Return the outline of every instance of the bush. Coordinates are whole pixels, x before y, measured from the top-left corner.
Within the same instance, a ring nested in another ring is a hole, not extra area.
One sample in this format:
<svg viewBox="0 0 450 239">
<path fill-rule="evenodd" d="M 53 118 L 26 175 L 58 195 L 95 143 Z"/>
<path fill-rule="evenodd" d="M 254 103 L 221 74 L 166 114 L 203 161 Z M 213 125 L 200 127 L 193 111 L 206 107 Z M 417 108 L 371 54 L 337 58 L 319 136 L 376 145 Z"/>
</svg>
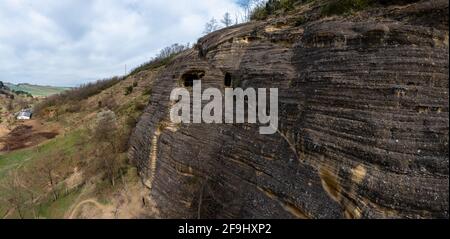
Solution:
<svg viewBox="0 0 450 239">
<path fill-rule="evenodd" d="M 299 16 L 301 17 L 296 18 L 295 22 L 295 26 L 297 26 L 297 27 L 302 25 L 306 23 L 307 21 L 305 17 L 303 16 Z"/>
<path fill-rule="evenodd" d="M 149 70 L 158 68 L 167 64 L 177 55 L 182 52 L 191 48 L 189 44 L 185 45 L 179 44 L 172 44 L 174 45 L 165 48 L 161 50 L 159 54 L 148 62 L 141 65 L 131 71 L 130 75 L 133 75 L 145 70 Z"/>
<path fill-rule="evenodd" d="M 93 138 L 97 142 L 103 142 L 108 144 L 113 147 L 114 152 L 116 147 L 114 140 L 117 132 L 118 127 L 117 120 L 116 116 L 114 112 L 110 110 L 105 110 L 107 111 L 102 111 L 98 113 L 97 114 L 97 118 L 95 126 L 93 132 Z"/>
<path fill-rule="evenodd" d="M 140 102 L 136 102 L 135 105 L 135 110 L 141 112 L 147 107 L 147 104 Z"/>
<path fill-rule="evenodd" d="M 13 90 L 11 91 L 17 95 L 25 95 L 27 97 L 33 97 L 32 94 L 31 94 L 28 92 L 27 92 L 20 90 Z"/>
<path fill-rule="evenodd" d="M 35 114 L 39 115 L 43 109 L 54 106 L 58 106 L 62 104 L 67 103 L 79 101 L 86 99 L 94 95 L 98 94 L 104 90 L 109 88 L 124 79 L 123 77 L 113 77 L 113 78 L 101 80 L 94 82 L 85 84 L 71 90 L 58 94 L 47 97 L 45 100 L 35 106 L 34 109 Z"/>
<path fill-rule="evenodd" d="M 326 5 L 322 8 L 322 15 L 328 16 L 333 15 L 343 15 L 351 13 L 351 12 L 363 10 L 370 6 L 373 2 L 372 0 L 337 0 L 339 1 L 334 1 Z"/>
<path fill-rule="evenodd" d="M 272 15 L 279 11 L 281 11 L 285 12 L 294 10 L 294 6 L 296 2 L 301 2 L 303 1 L 295 0 L 270 0 L 266 2 L 268 3 L 263 4 L 259 4 L 255 6 L 251 12 L 250 17 L 251 20 L 262 20 L 266 19 L 269 15 Z"/>
<path fill-rule="evenodd" d="M 136 126 L 138 122 L 137 118 L 132 115 L 129 115 L 126 120 L 126 124 L 128 128 L 132 129 L 136 127 L 134 126 Z"/>
<path fill-rule="evenodd" d="M 151 95 L 152 93 L 152 88 L 150 87 L 146 89 L 145 90 L 143 93 L 143 95 Z"/>
<path fill-rule="evenodd" d="M 124 79 L 124 77 L 113 77 L 113 78 L 102 80 L 97 81 L 92 83 L 88 83 L 80 86 L 80 87 L 65 92 L 59 95 L 66 99 L 66 101 L 81 100 L 86 99 L 91 96 L 98 94 L 104 90 L 109 88 Z"/>
<path fill-rule="evenodd" d="M 265 20 L 268 16 L 269 15 L 267 11 L 265 6 L 264 6 L 261 5 L 254 8 L 251 13 L 250 19 L 253 20 Z"/>
<path fill-rule="evenodd" d="M 125 93 L 124 93 L 126 96 L 132 93 L 133 91 L 133 86 L 127 86 L 129 87 L 125 87 Z"/>
<path fill-rule="evenodd" d="M 113 98 L 115 97 L 106 97 L 103 101 L 103 107 L 105 107 L 105 108 L 110 110 L 113 111 L 117 109 L 118 105 L 115 99 Z"/>
<path fill-rule="evenodd" d="M 66 107 L 66 112 L 72 113 L 76 113 L 81 111 L 82 107 L 80 103 L 81 102 L 74 102 L 70 104 L 69 104 L 67 108 Z"/>
<path fill-rule="evenodd" d="M 90 160 L 85 173 L 89 177 L 100 175 L 109 182 L 111 186 L 115 186 L 116 179 L 121 177 L 121 172 L 126 165 L 126 157 L 124 153 L 128 151 L 128 142 L 131 129 L 121 124 L 115 113 L 110 110 L 103 110 L 97 114 L 95 123 L 92 125 L 91 132 L 91 141 L 95 146 L 94 152 L 95 157 Z"/>
</svg>

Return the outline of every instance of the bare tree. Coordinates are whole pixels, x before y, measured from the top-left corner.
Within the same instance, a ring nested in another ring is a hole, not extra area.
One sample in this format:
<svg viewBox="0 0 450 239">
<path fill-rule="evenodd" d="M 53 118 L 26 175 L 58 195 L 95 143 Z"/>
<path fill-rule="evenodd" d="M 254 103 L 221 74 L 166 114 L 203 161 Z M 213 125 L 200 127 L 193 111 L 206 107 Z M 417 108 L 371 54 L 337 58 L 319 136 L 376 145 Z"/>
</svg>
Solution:
<svg viewBox="0 0 450 239">
<path fill-rule="evenodd" d="M 243 9 L 244 13 L 244 15 L 242 21 L 245 22 L 249 21 L 251 17 L 252 13 L 252 12 L 255 8 L 263 6 L 266 4 L 267 0 L 240 0 L 236 3 Z"/>
<path fill-rule="evenodd" d="M 218 30 L 219 27 L 216 19 L 214 18 L 213 17 L 210 21 L 205 24 L 205 27 L 204 34 L 208 34 L 217 30 Z"/>
<path fill-rule="evenodd" d="M 50 191 L 53 197 L 54 201 L 58 200 L 59 196 L 58 187 L 57 189 L 58 184 L 57 175 L 56 170 L 57 172 L 57 168 L 61 161 L 64 157 L 63 153 L 60 153 L 54 157 L 46 159 L 42 159 L 39 163 L 38 161 L 35 167 L 36 171 L 40 178 L 40 179 L 45 180 L 45 184 L 49 185 L 50 187 Z"/>
<path fill-rule="evenodd" d="M 110 110 L 104 110 L 106 111 L 102 111 L 97 114 L 96 124 L 94 128 L 94 139 L 101 143 L 103 142 L 108 143 L 114 150 L 115 148 L 114 142 L 114 138 L 117 128 L 117 121 L 116 116 L 114 112 Z"/>
<path fill-rule="evenodd" d="M 162 59 L 167 58 L 174 55 L 179 53 L 190 48 L 190 44 L 184 45 L 176 43 L 177 44 L 174 44 L 161 50 L 159 54 L 156 58 L 158 59 Z"/>
<path fill-rule="evenodd" d="M 240 18 L 241 14 L 239 13 L 235 13 L 235 25 L 239 24 L 239 20 L 241 17 Z"/>
<path fill-rule="evenodd" d="M 115 185 L 115 180 L 118 171 L 120 167 L 119 162 L 118 154 L 120 150 L 120 133 L 118 129 L 117 121 L 115 113 L 113 111 L 107 110 L 108 111 L 103 111 L 97 114 L 97 121 L 94 130 L 94 139 L 100 144 L 96 151 L 96 156 L 98 165 L 93 168 L 105 170 L 105 175 L 110 181 L 113 186 Z"/>
<path fill-rule="evenodd" d="M 111 184 L 113 186 L 115 186 L 116 178 L 118 176 L 118 172 L 120 168 L 120 163 L 119 159 L 116 154 L 112 153 L 108 153 L 108 150 L 111 148 L 106 145 L 102 145 L 97 148 L 96 152 L 96 156 L 98 160 L 96 166 L 93 167 L 97 169 L 98 170 L 104 170 L 104 174 Z"/>
<path fill-rule="evenodd" d="M 17 101 L 16 99 L 17 104 L 21 109 L 28 108 L 29 106 L 28 102 L 24 99 L 20 97 L 17 97 Z"/>
<path fill-rule="evenodd" d="M 17 213 L 20 218 L 23 219 L 25 218 L 26 209 L 29 207 L 30 200 L 29 195 L 25 186 L 21 179 L 16 171 L 14 171 L 9 173 L 5 180 L 1 183 L 3 193 L 1 197 L 2 204 L 7 205 L 9 204 Z"/>
<path fill-rule="evenodd" d="M 224 15 L 222 20 L 221 21 L 222 24 L 226 27 L 228 27 L 232 25 L 232 21 L 230 13 L 226 12 Z"/>
<path fill-rule="evenodd" d="M 248 21 L 249 19 L 250 14 L 252 6 L 252 4 L 253 0 L 240 0 L 237 2 L 239 6 L 243 9 L 244 13 L 243 21 Z"/>
<path fill-rule="evenodd" d="M 10 112 L 14 109 L 13 100 L 11 99 L 9 99 L 7 105 L 7 107 L 6 107 L 9 112 Z"/>
</svg>

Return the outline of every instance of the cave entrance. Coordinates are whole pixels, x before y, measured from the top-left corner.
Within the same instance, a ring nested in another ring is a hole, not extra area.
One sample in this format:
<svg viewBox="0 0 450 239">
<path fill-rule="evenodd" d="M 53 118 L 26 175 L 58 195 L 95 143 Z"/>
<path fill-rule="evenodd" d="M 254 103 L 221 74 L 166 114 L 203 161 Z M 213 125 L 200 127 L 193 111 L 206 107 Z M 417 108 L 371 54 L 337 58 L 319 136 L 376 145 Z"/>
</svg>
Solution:
<svg viewBox="0 0 450 239">
<path fill-rule="evenodd" d="M 225 75 L 224 82 L 225 87 L 232 87 L 232 78 L 230 73 L 226 73 Z"/>
<path fill-rule="evenodd" d="M 200 80 L 204 77 L 205 73 L 206 72 L 198 70 L 195 70 L 184 73 L 183 76 L 182 74 L 181 80 L 184 87 L 193 87 L 193 81 L 196 80 Z"/>
</svg>

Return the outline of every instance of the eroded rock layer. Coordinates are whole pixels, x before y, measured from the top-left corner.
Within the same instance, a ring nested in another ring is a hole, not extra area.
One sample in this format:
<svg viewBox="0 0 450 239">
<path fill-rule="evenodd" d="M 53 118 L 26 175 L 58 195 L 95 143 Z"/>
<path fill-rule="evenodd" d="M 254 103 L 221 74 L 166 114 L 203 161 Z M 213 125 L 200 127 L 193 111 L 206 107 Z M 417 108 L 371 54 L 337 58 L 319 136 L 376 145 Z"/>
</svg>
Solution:
<svg viewBox="0 0 450 239">
<path fill-rule="evenodd" d="M 182 54 L 162 70 L 154 81 L 152 98 L 131 139 L 130 157 L 137 163 L 144 182 L 148 186 L 162 216 L 166 218 L 448 218 L 449 166 L 449 142 L 448 1 L 419 1 L 399 6 L 382 6 L 347 17 L 319 17 L 320 7 L 312 3 L 300 7 L 296 13 L 232 27 L 211 34 L 199 40 L 196 48 Z M 195 74 L 201 78 L 203 89 L 214 87 L 224 90 L 226 81 L 231 79 L 233 87 L 279 88 L 280 130 L 274 135 L 259 135 L 259 126 L 250 124 L 174 124 L 169 121 L 170 91 L 182 85 L 185 74 Z"/>
</svg>

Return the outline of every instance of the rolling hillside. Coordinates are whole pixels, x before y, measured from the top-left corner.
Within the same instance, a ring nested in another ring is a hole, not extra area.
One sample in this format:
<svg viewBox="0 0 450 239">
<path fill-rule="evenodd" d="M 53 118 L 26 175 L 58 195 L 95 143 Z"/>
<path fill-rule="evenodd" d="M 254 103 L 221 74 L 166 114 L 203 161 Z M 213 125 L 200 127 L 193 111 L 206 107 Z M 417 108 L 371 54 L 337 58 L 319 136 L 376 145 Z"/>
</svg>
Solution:
<svg viewBox="0 0 450 239">
<path fill-rule="evenodd" d="M 9 88 L 14 91 L 22 91 L 27 92 L 34 96 L 35 97 L 44 97 L 55 94 L 60 93 L 71 88 L 66 87 L 43 86 L 39 85 L 25 84 L 17 84 L 5 83 L 5 85 Z"/>
</svg>

